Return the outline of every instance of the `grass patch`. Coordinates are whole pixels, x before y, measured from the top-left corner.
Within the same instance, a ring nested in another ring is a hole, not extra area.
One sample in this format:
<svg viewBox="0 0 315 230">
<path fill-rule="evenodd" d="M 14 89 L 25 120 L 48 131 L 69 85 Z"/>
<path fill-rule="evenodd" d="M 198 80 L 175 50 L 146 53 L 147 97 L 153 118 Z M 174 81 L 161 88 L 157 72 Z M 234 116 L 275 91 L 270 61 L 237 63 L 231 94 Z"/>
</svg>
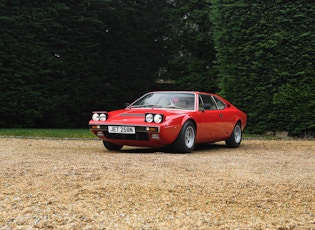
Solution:
<svg viewBox="0 0 315 230">
<path fill-rule="evenodd" d="M 0 136 L 10 136 L 33 137 L 54 138 L 95 138 L 95 136 L 88 130 L 90 129 L 35 129 L 17 128 L 14 128 L 10 129 L 0 129 Z"/>
</svg>

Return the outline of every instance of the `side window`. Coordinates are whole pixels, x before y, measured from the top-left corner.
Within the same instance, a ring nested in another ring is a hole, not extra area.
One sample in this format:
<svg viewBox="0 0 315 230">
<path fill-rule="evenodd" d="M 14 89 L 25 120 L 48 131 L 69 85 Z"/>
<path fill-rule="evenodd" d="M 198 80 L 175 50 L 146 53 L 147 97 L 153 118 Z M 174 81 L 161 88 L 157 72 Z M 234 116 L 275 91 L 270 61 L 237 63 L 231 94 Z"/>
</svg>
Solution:
<svg viewBox="0 0 315 230">
<path fill-rule="evenodd" d="M 199 110 L 202 109 L 209 110 L 213 110 L 217 109 L 216 105 L 211 95 L 200 95 L 199 98 Z"/>
<path fill-rule="evenodd" d="M 215 97 L 213 97 L 216 102 L 218 109 L 224 109 L 226 105 L 226 104 L 214 96 Z"/>
</svg>

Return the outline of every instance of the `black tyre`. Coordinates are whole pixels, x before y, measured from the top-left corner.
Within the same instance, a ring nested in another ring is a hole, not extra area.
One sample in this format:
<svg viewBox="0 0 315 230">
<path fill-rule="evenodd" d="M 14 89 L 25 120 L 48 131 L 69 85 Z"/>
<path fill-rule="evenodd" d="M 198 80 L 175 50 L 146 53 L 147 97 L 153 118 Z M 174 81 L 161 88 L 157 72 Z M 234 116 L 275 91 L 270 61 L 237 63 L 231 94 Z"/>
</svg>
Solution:
<svg viewBox="0 0 315 230">
<path fill-rule="evenodd" d="M 103 143 L 106 149 L 113 151 L 117 151 L 122 150 L 120 149 L 124 146 L 122 145 L 117 145 L 107 141 L 103 140 Z"/>
<path fill-rule="evenodd" d="M 227 147 L 231 148 L 235 148 L 239 147 L 240 143 L 241 145 L 242 137 L 242 131 L 240 122 L 238 122 L 235 126 L 232 133 L 228 139 L 226 140 L 225 141 Z"/>
<path fill-rule="evenodd" d="M 195 147 L 196 137 L 196 129 L 195 124 L 191 121 L 187 121 L 183 126 L 177 138 L 173 144 L 173 149 L 175 152 L 184 153 L 189 153 L 193 151 Z"/>
</svg>

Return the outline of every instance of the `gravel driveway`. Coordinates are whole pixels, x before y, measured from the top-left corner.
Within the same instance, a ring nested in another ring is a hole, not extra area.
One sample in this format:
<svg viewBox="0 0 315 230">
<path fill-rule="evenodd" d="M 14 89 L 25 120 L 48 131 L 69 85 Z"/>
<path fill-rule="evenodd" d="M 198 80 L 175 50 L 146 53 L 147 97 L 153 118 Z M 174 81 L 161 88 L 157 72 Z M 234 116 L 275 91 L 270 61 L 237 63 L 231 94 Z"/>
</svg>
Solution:
<svg viewBox="0 0 315 230">
<path fill-rule="evenodd" d="M 176 154 L 143 148 L 124 147 L 121 152 L 116 153 L 105 150 L 99 140 L 30 139 L 16 138 L 0 138 L 0 229 L 153 229 L 315 229 L 315 141 L 297 140 L 244 140 L 239 149 L 227 149 L 222 141 L 214 145 L 202 146 L 190 154 Z"/>
</svg>

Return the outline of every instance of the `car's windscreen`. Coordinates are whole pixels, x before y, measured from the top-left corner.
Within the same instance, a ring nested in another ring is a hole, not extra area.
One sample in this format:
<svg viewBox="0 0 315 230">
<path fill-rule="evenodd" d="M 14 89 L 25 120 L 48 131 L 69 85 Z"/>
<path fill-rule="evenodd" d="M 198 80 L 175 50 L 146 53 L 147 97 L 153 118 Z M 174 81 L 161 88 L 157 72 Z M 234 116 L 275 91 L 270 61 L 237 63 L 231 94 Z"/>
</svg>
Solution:
<svg viewBox="0 0 315 230">
<path fill-rule="evenodd" d="M 194 110 L 195 102 L 195 95 L 192 93 L 167 92 L 166 92 L 153 92 L 155 93 L 150 93 L 145 95 L 137 100 L 128 107 L 135 108 L 142 108 L 151 107 L 162 108 L 181 109 Z"/>
</svg>

